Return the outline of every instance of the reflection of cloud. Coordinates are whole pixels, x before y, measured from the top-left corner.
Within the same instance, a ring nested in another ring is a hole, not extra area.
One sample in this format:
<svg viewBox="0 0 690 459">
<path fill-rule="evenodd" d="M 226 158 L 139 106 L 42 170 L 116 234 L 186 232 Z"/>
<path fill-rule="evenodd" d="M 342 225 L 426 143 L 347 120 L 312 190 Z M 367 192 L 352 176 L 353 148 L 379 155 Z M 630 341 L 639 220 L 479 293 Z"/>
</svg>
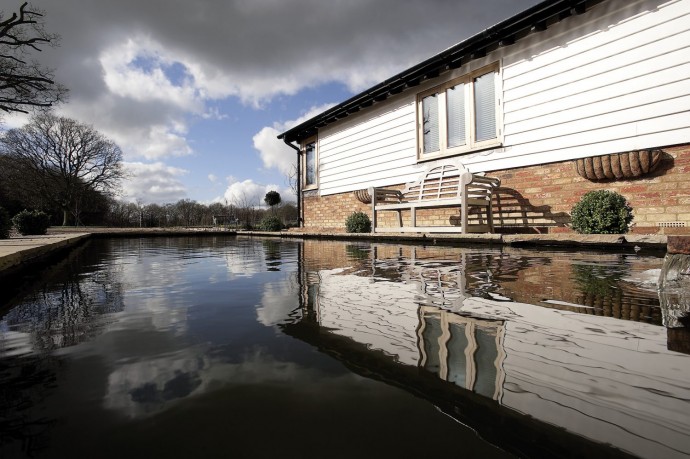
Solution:
<svg viewBox="0 0 690 459">
<path fill-rule="evenodd" d="M 130 417 L 136 417 L 149 414 L 163 410 L 179 399 L 185 398 L 197 392 L 201 392 L 205 389 L 202 384 L 202 371 L 210 365 L 202 349 L 189 348 L 163 357 L 121 365 L 109 375 L 107 392 L 105 404 L 107 408 L 123 411 Z"/>
<path fill-rule="evenodd" d="M 208 358 L 209 351 L 206 347 L 197 346 L 147 360 L 121 364 L 109 375 L 105 406 L 109 409 L 120 411 L 130 417 L 139 417 L 151 415 L 167 409 L 181 401 L 230 384 L 239 385 L 248 385 L 272 383 L 292 383 L 303 380 L 305 384 L 295 384 L 301 388 L 308 382 L 323 377 L 318 370 L 304 368 L 293 362 L 278 361 L 260 349 L 256 349 L 246 355 L 243 361 L 236 363 L 225 363 L 218 359 Z"/>
<path fill-rule="evenodd" d="M 253 244 L 238 244 L 228 249 L 223 255 L 226 262 L 229 278 L 242 277 L 251 277 L 265 270 L 261 248 Z"/>
<path fill-rule="evenodd" d="M 280 283 L 267 283 L 263 285 L 263 292 L 261 300 L 261 304 L 257 309 L 257 317 L 259 322 L 267 326 L 273 326 L 287 321 L 291 321 L 290 316 L 298 307 L 296 296 L 297 292 L 289 282 L 285 281 Z"/>
<path fill-rule="evenodd" d="M 141 257 L 139 251 L 121 255 L 121 261 L 112 269 L 117 270 L 118 279 L 123 287 L 126 313 L 110 329 L 126 329 L 132 326 L 132 321 L 139 322 L 138 327 L 142 327 L 142 322 L 145 322 L 144 329 L 167 330 L 175 330 L 178 334 L 186 330 L 187 312 L 187 303 L 184 295 L 187 284 L 185 280 L 185 265 L 181 263 L 164 263 L 159 256 Z"/>
<path fill-rule="evenodd" d="M 133 301 L 134 307 L 130 304 L 127 308 L 127 312 L 118 317 L 118 321 L 109 326 L 109 331 L 122 330 L 127 330 L 133 327 L 140 329 L 163 331 L 168 330 L 174 332 L 177 336 L 185 333 L 187 329 L 187 307 L 174 307 L 171 303 L 170 298 L 159 295 L 158 299 L 154 297 Z"/>
</svg>

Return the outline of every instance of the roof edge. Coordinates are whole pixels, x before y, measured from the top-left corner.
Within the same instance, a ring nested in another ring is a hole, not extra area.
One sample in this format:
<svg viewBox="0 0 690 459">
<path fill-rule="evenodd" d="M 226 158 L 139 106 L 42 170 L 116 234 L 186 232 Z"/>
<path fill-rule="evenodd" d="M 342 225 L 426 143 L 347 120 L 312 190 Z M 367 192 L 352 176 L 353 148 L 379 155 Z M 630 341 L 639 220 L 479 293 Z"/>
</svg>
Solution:
<svg viewBox="0 0 690 459">
<path fill-rule="evenodd" d="M 316 134 L 318 129 L 384 100 L 409 88 L 439 76 L 443 72 L 457 68 L 473 60 L 484 56 L 489 48 L 495 48 L 512 45 L 532 32 L 545 30 L 551 24 L 559 22 L 569 16 L 582 14 L 595 5 L 606 0 L 545 0 L 472 36 L 465 40 L 403 71 L 327 110 L 279 134 L 277 138 L 289 142 L 299 141 Z"/>
</svg>

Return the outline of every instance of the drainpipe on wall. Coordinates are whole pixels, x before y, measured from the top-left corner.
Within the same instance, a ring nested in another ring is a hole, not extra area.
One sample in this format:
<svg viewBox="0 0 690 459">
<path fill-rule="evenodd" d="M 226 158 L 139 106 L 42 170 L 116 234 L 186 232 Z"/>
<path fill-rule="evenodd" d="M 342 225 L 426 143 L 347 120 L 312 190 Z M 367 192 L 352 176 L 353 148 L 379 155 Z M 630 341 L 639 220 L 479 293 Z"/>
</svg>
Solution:
<svg viewBox="0 0 690 459">
<path fill-rule="evenodd" d="M 298 221 L 298 225 L 301 229 L 303 220 L 302 216 L 301 207 L 301 199 L 302 201 L 301 192 L 301 169 L 300 152 L 300 148 L 294 145 L 285 138 L 283 138 L 284 143 L 295 150 L 297 154 L 297 175 L 296 179 L 297 183 L 297 203 Z"/>
</svg>

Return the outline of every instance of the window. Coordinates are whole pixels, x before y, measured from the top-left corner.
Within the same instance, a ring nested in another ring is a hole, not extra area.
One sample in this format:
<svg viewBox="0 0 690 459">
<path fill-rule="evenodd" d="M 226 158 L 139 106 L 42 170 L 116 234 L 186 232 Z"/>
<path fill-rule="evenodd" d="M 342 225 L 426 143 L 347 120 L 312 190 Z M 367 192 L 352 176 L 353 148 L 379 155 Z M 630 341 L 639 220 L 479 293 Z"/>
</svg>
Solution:
<svg viewBox="0 0 690 459">
<path fill-rule="evenodd" d="M 316 142 L 313 140 L 308 142 L 304 145 L 303 152 L 303 167 L 302 171 L 303 189 L 312 189 L 317 187 L 317 161 Z"/>
<path fill-rule="evenodd" d="M 418 95 L 419 159 L 427 159 L 456 154 L 478 149 L 500 145 L 500 129 L 497 121 L 499 117 L 498 65 L 494 65 L 456 79 Z"/>
</svg>

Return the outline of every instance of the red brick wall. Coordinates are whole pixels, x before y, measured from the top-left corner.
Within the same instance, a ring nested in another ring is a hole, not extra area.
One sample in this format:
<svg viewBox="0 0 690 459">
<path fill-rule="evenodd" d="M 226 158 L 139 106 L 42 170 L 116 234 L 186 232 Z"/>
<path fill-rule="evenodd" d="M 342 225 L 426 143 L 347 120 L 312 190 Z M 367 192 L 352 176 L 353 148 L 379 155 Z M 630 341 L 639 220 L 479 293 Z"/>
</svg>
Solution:
<svg viewBox="0 0 690 459">
<path fill-rule="evenodd" d="M 690 229 L 690 144 L 662 149 L 665 153 L 661 163 L 653 173 L 639 179 L 593 182 L 578 175 L 574 161 L 568 161 L 508 170 L 492 171 L 489 175 L 501 178 L 501 187 L 496 194 L 494 205 L 496 231 L 507 232 L 567 232 L 571 207 L 588 191 L 602 189 L 617 191 L 626 197 L 634 210 L 633 232 L 650 233 L 659 231 L 667 233 L 675 232 L 673 228 L 660 228 L 658 223 L 681 222 Z M 308 229 L 328 229 L 344 231 L 345 220 L 353 211 L 362 211 L 370 215 L 370 206 L 359 202 L 352 192 L 322 197 L 304 196 L 304 226 Z M 426 209 L 418 212 L 418 225 L 448 225 L 449 219 L 458 217 L 458 211 L 450 209 Z M 379 220 L 380 226 L 395 226 L 396 212 L 384 212 Z M 409 221 L 409 213 L 403 211 L 403 222 Z"/>
</svg>

